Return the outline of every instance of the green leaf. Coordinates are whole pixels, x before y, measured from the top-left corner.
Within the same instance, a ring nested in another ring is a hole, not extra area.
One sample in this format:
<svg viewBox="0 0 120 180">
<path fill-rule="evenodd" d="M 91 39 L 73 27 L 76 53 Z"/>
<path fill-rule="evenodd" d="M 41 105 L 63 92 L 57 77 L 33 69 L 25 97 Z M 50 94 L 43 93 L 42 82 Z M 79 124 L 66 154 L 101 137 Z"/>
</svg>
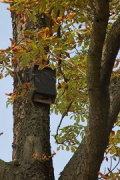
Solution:
<svg viewBox="0 0 120 180">
<path fill-rule="evenodd" d="M 85 118 L 84 120 L 83 116 L 81 116 L 81 121 L 84 122 L 85 122 Z"/>
<path fill-rule="evenodd" d="M 57 149 L 58 152 L 60 150 L 60 146 L 58 146 Z"/>
<path fill-rule="evenodd" d="M 62 146 L 62 150 L 64 150 L 64 146 Z"/>
<path fill-rule="evenodd" d="M 66 146 L 66 151 L 69 151 L 69 146 Z"/>
<path fill-rule="evenodd" d="M 75 149 L 72 145 L 71 150 L 74 154 L 75 150 Z"/>
</svg>

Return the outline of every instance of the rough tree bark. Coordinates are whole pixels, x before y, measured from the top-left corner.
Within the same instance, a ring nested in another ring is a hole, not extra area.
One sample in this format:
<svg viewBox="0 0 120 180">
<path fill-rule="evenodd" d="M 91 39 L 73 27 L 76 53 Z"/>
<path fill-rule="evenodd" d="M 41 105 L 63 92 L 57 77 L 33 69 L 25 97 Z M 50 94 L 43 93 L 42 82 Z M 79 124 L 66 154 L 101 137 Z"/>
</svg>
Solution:
<svg viewBox="0 0 120 180">
<path fill-rule="evenodd" d="M 37 154 L 39 159 L 42 158 L 43 154 L 47 156 L 51 156 L 50 138 L 50 120 L 49 115 L 50 109 L 50 105 L 35 102 L 31 102 L 30 100 L 25 98 L 21 99 L 22 98 L 18 99 L 14 101 L 13 107 L 14 125 L 13 131 L 14 135 L 13 148 L 13 162 L 7 163 L 1 161 L 1 165 L 4 167 L 0 171 L 0 180 L 29 180 L 27 179 L 34 180 L 54 180 L 54 172 L 51 158 L 44 162 L 32 158 L 32 154 Z M 24 24 L 20 23 L 17 16 L 15 12 L 12 12 L 12 17 L 13 37 L 14 41 L 18 44 L 25 38 L 23 31 L 28 29 L 32 29 L 34 31 L 39 31 L 41 27 L 46 27 L 48 22 L 48 18 L 44 15 L 39 16 L 38 20 L 35 24 L 30 21 Z M 14 89 L 17 89 L 22 86 L 25 82 L 29 82 L 29 68 L 20 68 L 19 64 L 15 67 L 14 74 Z"/>
<path fill-rule="evenodd" d="M 85 137 L 75 153 L 64 169 L 59 179 L 62 180 L 97 180 L 98 172 L 103 159 L 104 152 L 108 142 L 110 133 L 120 110 L 120 77 L 110 85 L 110 79 L 115 59 L 120 47 L 120 16 L 118 19 L 113 25 L 109 33 L 106 36 L 106 32 L 109 15 L 109 0 L 95 0 L 94 18 L 92 34 L 88 58 L 87 77 L 87 81 L 89 96 L 89 115 L 88 124 Z M 24 99 L 23 101 L 18 99 L 14 103 L 14 131 L 13 154 L 13 161 L 8 163 L 0 161 L 1 168 L 0 169 L 0 180 L 9 180 L 54 180 L 54 173 L 51 159 L 44 163 L 40 161 L 32 159 L 31 155 L 36 152 L 41 157 L 43 153 L 50 156 L 50 146 L 49 135 L 50 137 L 49 128 L 49 105 L 34 103 L 34 109 L 29 101 Z M 15 42 L 19 43 L 24 38 L 23 31 L 28 28 L 32 28 L 36 30 L 46 25 L 47 19 L 41 16 L 38 23 L 33 25 L 33 23 L 28 23 L 24 25 L 17 21 L 16 15 L 12 12 L 13 26 L 13 34 Z M 21 69 L 17 66 L 16 70 L 16 74 L 14 78 L 14 87 L 17 88 L 21 81 L 23 83 L 28 80 L 28 73 L 29 69 Z"/>
</svg>

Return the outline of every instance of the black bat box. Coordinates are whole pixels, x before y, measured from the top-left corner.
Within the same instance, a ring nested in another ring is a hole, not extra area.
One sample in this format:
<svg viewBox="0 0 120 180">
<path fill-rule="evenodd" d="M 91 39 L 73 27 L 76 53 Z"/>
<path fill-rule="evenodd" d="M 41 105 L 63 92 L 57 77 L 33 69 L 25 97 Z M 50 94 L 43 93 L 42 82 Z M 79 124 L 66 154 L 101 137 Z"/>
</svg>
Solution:
<svg viewBox="0 0 120 180">
<path fill-rule="evenodd" d="M 31 91 L 30 92 L 30 96 L 33 101 L 49 104 L 50 104 L 54 103 L 56 96 L 56 71 L 51 69 L 52 68 L 45 68 L 41 70 L 38 69 L 38 67 L 40 66 L 36 65 L 30 70 L 30 82 L 34 84 L 35 90 Z"/>
</svg>

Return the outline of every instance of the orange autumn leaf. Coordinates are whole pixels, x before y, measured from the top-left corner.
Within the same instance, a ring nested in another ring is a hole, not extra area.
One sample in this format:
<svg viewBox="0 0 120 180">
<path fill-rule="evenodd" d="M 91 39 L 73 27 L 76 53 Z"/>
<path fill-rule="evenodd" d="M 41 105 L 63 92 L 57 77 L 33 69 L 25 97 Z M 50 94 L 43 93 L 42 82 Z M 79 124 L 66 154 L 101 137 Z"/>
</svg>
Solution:
<svg viewBox="0 0 120 180">
<path fill-rule="evenodd" d="M 12 45 L 15 44 L 14 40 L 11 38 L 10 39 Z"/>
<path fill-rule="evenodd" d="M 13 1 L 7 1 L 7 3 L 11 4 L 15 2 Z"/>
<path fill-rule="evenodd" d="M 18 46 L 16 46 L 12 48 L 13 52 L 17 52 L 22 49 Z"/>
<path fill-rule="evenodd" d="M 35 153 L 30 157 L 35 158 L 36 158 L 40 155 L 36 153 Z"/>
<path fill-rule="evenodd" d="M 74 15 L 75 17 L 76 13 L 71 13 L 69 14 L 68 15 L 67 20 L 69 20 L 73 18 Z"/>
<path fill-rule="evenodd" d="M 111 132 L 112 138 L 113 139 L 115 135 L 115 131 L 113 131 Z"/>
<path fill-rule="evenodd" d="M 54 150 L 51 156 L 51 157 L 55 157 L 53 156 L 56 155 L 56 152 L 55 154 Z"/>
<path fill-rule="evenodd" d="M 57 22 L 61 23 L 60 22 L 64 19 L 61 17 L 57 17 Z"/>
<path fill-rule="evenodd" d="M 69 58 L 70 58 L 70 54 L 67 52 L 65 52 L 66 56 Z"/>
<path fill-rule="evenodd" d="M 74 13 L 70 13 L 69 15 L 70 17 L 76 15 L 76 13 L 72 12 Z"/>
<path fill-rule="evenodd" d="M 64 32 L 64 35 L 67 36 L 70 34 L 68 32 Z"/>
<path fill-rule="evenodd" d="M 7 9 L 7 10 L 12 11 L 16 10 L 15 9 L 15 8 L 10 7 L 8 8 Z"/>
<path fill-rule="evenodd" d="M 107 175 L 102 174 L 99 170 L 98 175 L 99 175 L 103 178 L 105 179 L 109 179 L 110 177 Z"/>
<path fill-rule="evenodd" d="M 0 51 L 0 54 L 4 54 L 5 52 L 4 48 L 3 50 L 2 48 Z"/>
<path fill-rule="evenodd" d="M 20 60 L 16 57 L 12 58 L 12 64 L 15 65 L 16 65 L 18 60 Z"/>
<path fill-rule="evenodd" d="M 37 33 L 39 37 L 49 37 L 51 33 L 51 32 L 52 31 L 47 28 L 43 28 Z"/>
<path fill-rule="evenodd" d="M 3 77 L 3 74 L 1 72 L 0 74 L 0 79 L 4 78 Z"/>
<path fill-rule="evenodd" d="M 111 147 L 106 151 L 106 155 L 107 154 L 111 151 L 112 147 Z"/>
<path fill-rule="evenodd" d="M 57 89 L 60 89 L 62 87 L 60 83 L 58 83 L 58 85 Z"/>
<path fill-rule="evenodd" d="M 78 37 L 80 41 L 82 41 L 82 37 L 80 33 L 78 33 Z"/>
<path fill-rule="evenodd" d="M 81 24 L 78 26 L 79 30 L 82 26 L 82 24 Z"/>
<path fill-rule="evenodd" d="M 105 158 L 108 163 L 108 157 Z"/>
<path fill-rule="evenodd" d="M 16 15 L 21 15 L 22 13 L 23 12 L 20 11 L 16 12 Z"/>
<path fill-rule="evenodd" d="M 3 135 L 3 132 L 0 132 L 0 136 Z"/>
<path fill-rule="evenodd" d="M 26 43 L 31 43 L 31 40 L 27 38 L 25 40 Z"/>
<path fill-rule="evenodd" d="M 16 88 L 13 93 L 7 93 L 4 95 L 11 96 L 11 97 L 7 99 L 12 101 L 16 99 L 18 95 L 18 90 Z"/>
<path fill-rule="evenodd" d="M 5 95 L 10 96 L 14 95 L 12 94 L 14 93 L 5 93 Z"/>
</svg>

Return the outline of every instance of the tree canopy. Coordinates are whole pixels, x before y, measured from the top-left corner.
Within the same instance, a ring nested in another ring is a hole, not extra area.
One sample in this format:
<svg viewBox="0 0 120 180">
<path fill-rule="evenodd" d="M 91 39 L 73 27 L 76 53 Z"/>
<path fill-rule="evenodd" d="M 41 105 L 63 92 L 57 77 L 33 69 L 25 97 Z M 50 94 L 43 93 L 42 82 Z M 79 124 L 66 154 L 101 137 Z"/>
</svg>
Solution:
<svg viewBox="0 0 120 180">
<path fill-rule="evenodd" d="M 12 45 L 6 49 L 0 49 L 0 79 L 9 75 L 14 77 L 14 68 L 18 63 L 22 70 L 27 67 L 31 68 L 36 64 L 38 64 L 40 69 L 47 67 L 51 67 L 52 69 L 56 69 L 57 87 L 57 96 L 55 102 L 51 107 L 51 112 L 57 114 L 61 114 L 62 118 L 54 136 L 55 138 L 55 142 L 58 143 L 58 150 L 63 149 L 70 150 L 76 154 L 80 151 L 79 146 L 80 142 L 79 139 L 82 138 L 83 147 L 88 149 L 88 154 L 90 150 L 85 143 L 92 143 L 94 148 L 98 147 L 93 156 L 97 154 L 105 152 L 104 157 L 107 162 L 109 153 L 114 161 L 115 159 L 117 165 L 120 161 L 120 148 L 118 144 L 120 141 L 120 130 L 112 130 L 113 127 L 120 127 L 120 118 L 119 114 L 120 108 L 120 60 L 118 55 L 120 46 L 120 4 L 119 0 L 106 1 L 102 0 L 76 0 L 72 1 L 68 0 L 25 0 L 3 1 L 1 0 L 0 2 L 9 3 L 10 5 L 9 11 L 14 11 L 18 17 L 18 21 L 21 22 L 25 38 L 16 43 L 13 39 L 10 39 Z M 17 89 L 15 89 L 13 93 L 5 94 L 9 96 L 7 104 L 11 103 L 18 98 L 29 98 L 29 93 L 33 87 L 30 82 L 26 82 Z M 98 172 L 100 178 L 106 179 L 119 177 L 120 170 L 115 167 L 110 166 L 105 174 Z M 43 28 L 39 29 L 35 26 L 33 30 L 29 29 L 24 29 L 26 23 L 36 23 L 39 18 L 43 18 Z M 60 127 L 64 117 L 69 115 L 70 119 L 74 119 L 74 124 L 61 128 Z M 103 151 L 99 150 L 99 144 L 103 144 Z M 104 142 L 102 135 L 107 137 Z M 64 179 L 64 170 L 62 178 Z M 89 138 L 91 142 L 87 142 Z M 89 148 L 93 148 L 91 144 Z M 89 158 L 93 158 L 91 154 Z M 112 172 L 115 168 L 116 172 Z"/>
</svg>

